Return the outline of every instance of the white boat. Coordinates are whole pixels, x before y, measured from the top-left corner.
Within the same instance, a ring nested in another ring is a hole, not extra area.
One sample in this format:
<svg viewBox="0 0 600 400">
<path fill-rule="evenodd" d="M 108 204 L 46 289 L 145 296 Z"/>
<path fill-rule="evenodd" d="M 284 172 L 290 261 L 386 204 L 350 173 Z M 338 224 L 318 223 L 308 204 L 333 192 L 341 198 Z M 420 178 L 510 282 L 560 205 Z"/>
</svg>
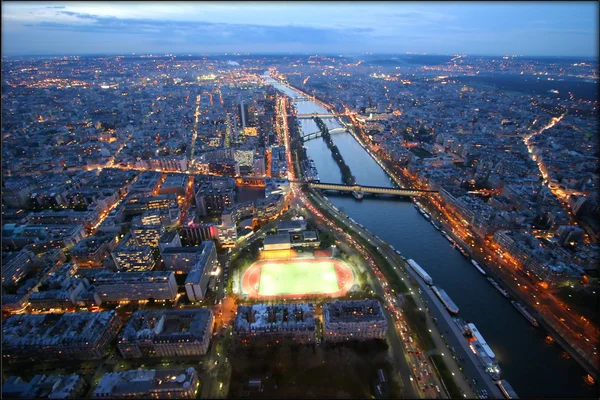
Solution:
<svg viewBox="0 0 600 400">
<path fill-rule="evenodd" d="M 484 275 L 486 275 L 486 273 L 475 260 L 471 260 L 471 262 L 478 270 L 478 271 Z"/>
<path fill-rule="evenodd" d="M 426 271 L 421 268 L 414 260 L 410 259 L 407 262 L 409 265 L 427 284 L 432 285 L 433 283 L 432 278 L 428 275 Z"/>
<path fill-rule="evenodd" d="M 498 283 L 490 277 L 487 278 L 487 279 L 504 297 L 509 298 L 509 294 L 504 289 L 500 287 Z"/>
<path fill-rule="evenodd" d="M 518 396 L 510 384 L 505 380 L 498 380 L 496 383 L 497 385 L 500 389 L 503 395 L 508 399 L 516 399 L 520 398 Z"/>
<path fill-rule="evenodd" d="M 518 309 L 522 315 L 526 317 L 530 323 L 536 327 L 540 326 L 539 325 L 536 319 L 519 303 L 514 300 L 510 302 L 512 303 L 514 307 Z"/>
<path fill-rule="evenodd" d="M 458 307 L 451 299 L 444 290 L 436 287 L 437 286 L 432 286 L 433 291 L 438 297 L 442 302 L 449 312 L 455 314 L 459 312 L 459 308 Z"/>
</svg>

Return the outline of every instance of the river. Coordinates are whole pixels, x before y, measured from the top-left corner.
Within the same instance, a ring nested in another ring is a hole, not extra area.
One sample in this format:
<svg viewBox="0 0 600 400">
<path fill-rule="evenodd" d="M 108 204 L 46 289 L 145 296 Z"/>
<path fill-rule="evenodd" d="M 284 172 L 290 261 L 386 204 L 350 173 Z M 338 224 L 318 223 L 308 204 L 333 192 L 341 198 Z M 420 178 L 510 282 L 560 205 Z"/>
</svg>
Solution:
<svg viewBox="0 0 600 400">
<path fill-rule="evenodd" d="M 329 200 L 336 206 L 373 233 L 393 246 L 408 258 L 412 258 L 428 272 L 436 284 L 447 292 L 460 309 L 459 316 L 476 325 L 496 355 L 501 369 L 501 378 L 508 380 L 520 397 L 597 398 L 596 388 L 584 383 L 585 370 L 574 360 L 562 358 L 563 349 L 556 344 L 545 343 L 546 333 L 541 329 L 535 328 L 503 297 L 488 282 L 436 229 L 419 214 L 410 201 L 393 199 L 374 199 L 367 196 L 360 202 L 349 196 L 328 195 Z M 395 186 L 382 169 L 349 133 L 342 132 L 331 135 L 359 184 L 390 187 Z M 314 160 L 321 182 L 342 183 L 341 174 L 322 137 L 306 142 L 307 154 Z M 298 113 L 325 113 L 325 108 L 311 101 L 297 102 Z M 301 129 L 308 134 L 318 130 L 313 120 L 300 120 Z M 299 97 L 299 93 L 281 84 L 273 83 L 276 88 L 293 97 Z M 332 119 L 326 119 L 329 129 L 341 126 Z"/>
</svg>

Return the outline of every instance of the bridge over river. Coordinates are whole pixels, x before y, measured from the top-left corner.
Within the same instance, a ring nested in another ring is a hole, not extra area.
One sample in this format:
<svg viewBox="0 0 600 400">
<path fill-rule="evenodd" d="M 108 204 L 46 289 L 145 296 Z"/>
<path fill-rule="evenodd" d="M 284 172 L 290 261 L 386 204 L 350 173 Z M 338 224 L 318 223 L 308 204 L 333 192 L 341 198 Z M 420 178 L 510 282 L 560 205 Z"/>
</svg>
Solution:
<svg viewBox="0 0 600 400">
<path fill-rule="evenodd" d="M 376 186 L 352 185 L 348 185 L 332 183 L 314 183 L 304 183 L 310 188 L 342 192 L 362 194 L 366 193 L 399 196 L 421 196 L 427 193 L 436 193 L 439 191 L 431 190 L 409 189 L 380 187 Z"/>
</svg>

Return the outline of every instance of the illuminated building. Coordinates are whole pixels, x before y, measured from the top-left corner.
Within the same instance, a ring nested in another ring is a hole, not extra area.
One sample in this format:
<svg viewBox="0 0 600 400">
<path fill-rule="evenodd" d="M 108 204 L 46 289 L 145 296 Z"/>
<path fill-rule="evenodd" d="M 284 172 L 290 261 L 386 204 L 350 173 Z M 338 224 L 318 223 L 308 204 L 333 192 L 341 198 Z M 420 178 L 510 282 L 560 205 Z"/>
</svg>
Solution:
<svg viewBox="0 0 600 400">
<path fill-rule="evenodd" d="M 541 242 L 536 238 L 529 234 L 518 232 L 504 230 L 495 232 L 493 237 L 495 242 L 506 252 L 519 262 L 520 266 L 534 275 L 538 280 L 543 281 L 551 285 L 559 284 L 569 279 L 577 278 L 583 275 L 583 270 L 572 263 L 570 258 L 568 259 L 562 256 L 561 252 L 555 251 L 542 247 Z"/>
<path fill-rule="evenodd" d="M 235 246 L 235 244 L 238 238 L 237 233 L 237 229 L 236 225 L 224 225 L 222 224 L 216 227 L 217 233 L 217 237 L 216 237 L 218 241 L 221 246 L 226 247 L 231 247 Z"/>
<path fill-rule="evenodd" d="M 44 359 L 69 359 L 73 360 L 98 359 L 103 357 L 121 325 L 121 321 L 114 311 L 93 313 L 87 312 L 56 314 L 21 314 L 8 317 L 2 327 L 2 335 L 3 359 L 23 358 L 39 360 Z"/>
<path fill-rule="evenodd" d="M 305 344 L 315 343 L 316 335 L 313 303 L 298 303 L 296 304 L 255 304 L 248 306 L 238 306 L 237 312 L 233 327 L 233 334 L 236 344 L 246 345 L 290 343 Z"/>
<path fill-rule="evenodd" d="M 187 273 L 196 266 L 199 261 L 208 262 L 207 258 L 214 249 L 210 244 L 214 242 L 202 242 L 200 246 L 188 247 L 167 247 L 162 250 L 161 253 L 165 267 L 165 269 L 175 271 L 179 273 Z"/>
<path fill-rule="evenodd" d="M 23 278 L 24 278 L 31 269 L 32 266 L 41 264 L 41 259 L 32 252 L 26 250 L 22 250 L 18 252 L 2 252 L 2 285 L 13 285 L 19 282 Z"/>
<path fill-rule="evenodd" d="M 73 307 L 78 301 L 79 296 L 90 286 L 88 279 L 75 277 L 78 268 L 76 264 L 72 263 L 65 263 L 44 279 L 36 291 L 30 294 L 29 301 L 32 309 L 52 309 L 65 310 Z"/>
<path fill-rule="evenodd" d="M 284 205 L 284 198 L 282 194 L 271 194 L 266 198 L 257 200 L 256 203 L 257 217 L 261 220 L 267 220 L 275 216 L 280 213 Z"/>
<path fill-rule="evenodd" d="M 146 210 L 141 216 L 141 221 L 142 225 L 148 225 L 152 226 L 157 225 L 167 226 L 176 225 L 179 221 L 181 213 L 179 206 L 175 206 L 167 209 L 158 209 Z"/>
<path fill-rule="evenodd" d="M 74 374 L 72 375 L 36 375 L 28 382 L 17 376 L 10 376 L 2 385 L 2 394 L 4 398 L 10 398 L 61 399 L 75 399 L 83 397 L 87 385 L 83 377 L 79 375 Z"/>
<path fill-rule="evenodd" d="M 119 243 L 111 254 L 112 257 L 118 270 L 129 271 L 149 271 L 153 269 L 155 265 L 155 261 L 152 255 L 152 248 L 147 245 L 138 245 L 137 241 L 133 238 L 131 233 L 128 233 Z"/>
<path fill-rule="evenodd" d="M 130 232 L 135 240 L 139 245 L 147 245 L 153 247 L 159 247 L 159 241 L 161 237 L 165 232 L 163 225 L 144 225 L 142 226 L 133 226 Z"/>
<path fill-rule="evenodd" d="M 120 273 L 116 272 L 106 271 L 89 276 L 90 283 L 94 286 L 96 292 L 102 301 L 110 302 L 147 300 L 151 299 L 158 300 L 174 300 L 177 294 L 177 282 L 176 284 L 174 273 L 169 271 L 133 272 Z"/>
<path fill-rule="evenodd" d="M 142 370 L 131 370 L 122 372 L 108 373 L 104 374 L 93 393 L 93 398 L 156 398 L 160 399 L 169 398 L 195 398 L 199 384 L 198 376 L 196 370 L 191 367 L 186 369 Z"/>
<path fill-rule="evenodd" d="M 84 239 L 77 244 L 71 251 L 71 255 L 73 259 L 80 267 L 101 268 L 102 266 L 102 262 L 116 246 L 116 235 L 112 234 L 105 235 L 93 236 Z"/>
<path fill-rule="evenodd" d="M 28 224 L 35 224 L 79 224 L 83 225 L 86 229 L 90 229 L 99 223 L 100 219 L 100 213 L 96 210 L 86 211 L 64 210 L 59 211 L 44 211 L 30 214 L 28 218 Z"/>
<path fill-rule="evenodd" d="M 58 225 L 54 224 L 34 225 L 25 225 L 17 226 L 13 224 L 5 224 L 2 229 L 2 245 L 4 249 L 20 249 L 28 245 L 33 249 L 40 249 L 46 247 L 52 247 L 61 248 L 74 246 L 80 241 L 85 238 L 85 232 L 84 227 L 80 224 L 76 224 Z"/>
<path fill-rule="evenodd" d="M 190 301 L 198 301 L 203 299 L 206 293 L 210 280 L 210 276 L 219 266 L 214 242 L 208 241 L 201 244 L 201 256 L 197 263 L 190 270 L 186 279 L 185 284 L 186 293 Z"/>
<path fill-rule="evenodd" d="M 166 178 L 163 183 L 158 190 L 158 194 L 174 194 L 180 196 L 185 196 L 186 189 L 189 176 L 185 174 L 168 174 Z"/>
<path fill-rule="evenodd" d="M 177 196 L 174 194 L 166 194 L 157 196 L 147 197 L 139 195 L 132 196 L 125 202 L 124 211 L 126 215 L 140 215 L 149 210 L 153 210 L 164 209 L 168 210 L 174 208 L 178 208 L 177 201 Z"/>
<path fill-rule="evenodd" d="M 134 313 L 125 327 L 119 333 L 117 347 L 124 358 L 159 357 L 196 356 L 206 354 L 213 330 L 214 317 L 210 308 L 201 308 L 192 310 L 139 310 Z"/>
<path fill-rule="evenodd" d="M 146 160 L 141 160 L 136 162 L 136 167 L 142 169 L 160 170 L 164 171 L 175 172 L 183 172 L 187 171 L 188 167 L 187 162 L 187 158 L 180 156 L 167 156 L 163 157 L 159 157 Z"/>
<path fill-rule="evenodd" d="M 209 173 L 221 176 L 235 177 L 240 176 L 240 168 L 239 163 L 235 161 L 224 160 L 222 161 L 212 161 L 208 163 L 208 169 Z"/>
<path fill-rule="evenodd" d="M 158 189 L 161 181 L 162 173 L 154 171 L 145 171 L 139 175 L 137 180 L 133 184 L 128 192 L 132 194 L 138 193 L 145 197 L 148 196 L 152 196 L 154 192 Z"/>
<path fill-rule="evenodd" d="M 218 181 L 216 182 L 203 182 L 195 195 L 196 205 L 200 216 L 205 216 L 216 213 L 221 212 L 225 209 L 233 204 L 235 200 L 235 182 L 226 182 Z"/>
<path fill-rule="evenodd" d="M 182 232 L 182 236 L 186 239 L 188 244 L 193 246 L 198 244 L 203 241 L 209 241 L 217 238 L 218 233 L 217 224 L 215 223 L 196 223 L 189 226 L 185 226 Z"/>
<path fill-rule="evenodd" d="M 264 251 L 275 250 L 287 250 L 291 249 L 291 241 L 289 233 L 282 233 L 284 234 L 268 235 L 264 236 Z"/>
<path fill-rule="evenodd" d="M 222 225 L 230 226 L 235 225 L 242 219 L 252 217 L 255 211 L 254 203 L 250 201 L 238 203 L 230 206 L 224 210 L 221 216 L 222 220 Z"/>
<path fill-rule="evenodd" d="M 332 342 L 355 340 L 384 339 L 387 333 L 388 325 L 380 302 L 376 300 L 367 300 L 342 301 L 336 300 L 333 302 L 323 304 L 323 320 L 324 340 Z"/>
</svg>

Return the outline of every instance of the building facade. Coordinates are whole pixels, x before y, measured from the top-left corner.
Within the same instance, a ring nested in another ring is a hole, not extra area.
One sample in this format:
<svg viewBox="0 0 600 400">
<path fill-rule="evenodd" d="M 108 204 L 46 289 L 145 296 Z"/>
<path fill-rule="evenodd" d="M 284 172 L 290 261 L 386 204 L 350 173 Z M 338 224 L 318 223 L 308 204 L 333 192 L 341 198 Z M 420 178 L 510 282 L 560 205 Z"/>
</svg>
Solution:
<svg viewBox="0 0 600 400">
<path fill-rule="evenodd" d="M 206 353 L 208 349 L 213 329 L 214 317 L 210 308 L 202 308 L 191 310 L 139 310 L 134 313 L 127 324 L 119 334 L 117 347 L 124 358 L 155 357 L 168 357 L 202 355 Z"/>
<path fill-rule="evenodd" d="M 376 300 L 367 300 L 340 301 L 338 300 L 323 305 L 324 340 L 331 342 L 337 342 L 355 340 L 361 341 L 375 339 L 384 339 L 387 333 L 388 325 L 380 302 Z"/>
</svg>

